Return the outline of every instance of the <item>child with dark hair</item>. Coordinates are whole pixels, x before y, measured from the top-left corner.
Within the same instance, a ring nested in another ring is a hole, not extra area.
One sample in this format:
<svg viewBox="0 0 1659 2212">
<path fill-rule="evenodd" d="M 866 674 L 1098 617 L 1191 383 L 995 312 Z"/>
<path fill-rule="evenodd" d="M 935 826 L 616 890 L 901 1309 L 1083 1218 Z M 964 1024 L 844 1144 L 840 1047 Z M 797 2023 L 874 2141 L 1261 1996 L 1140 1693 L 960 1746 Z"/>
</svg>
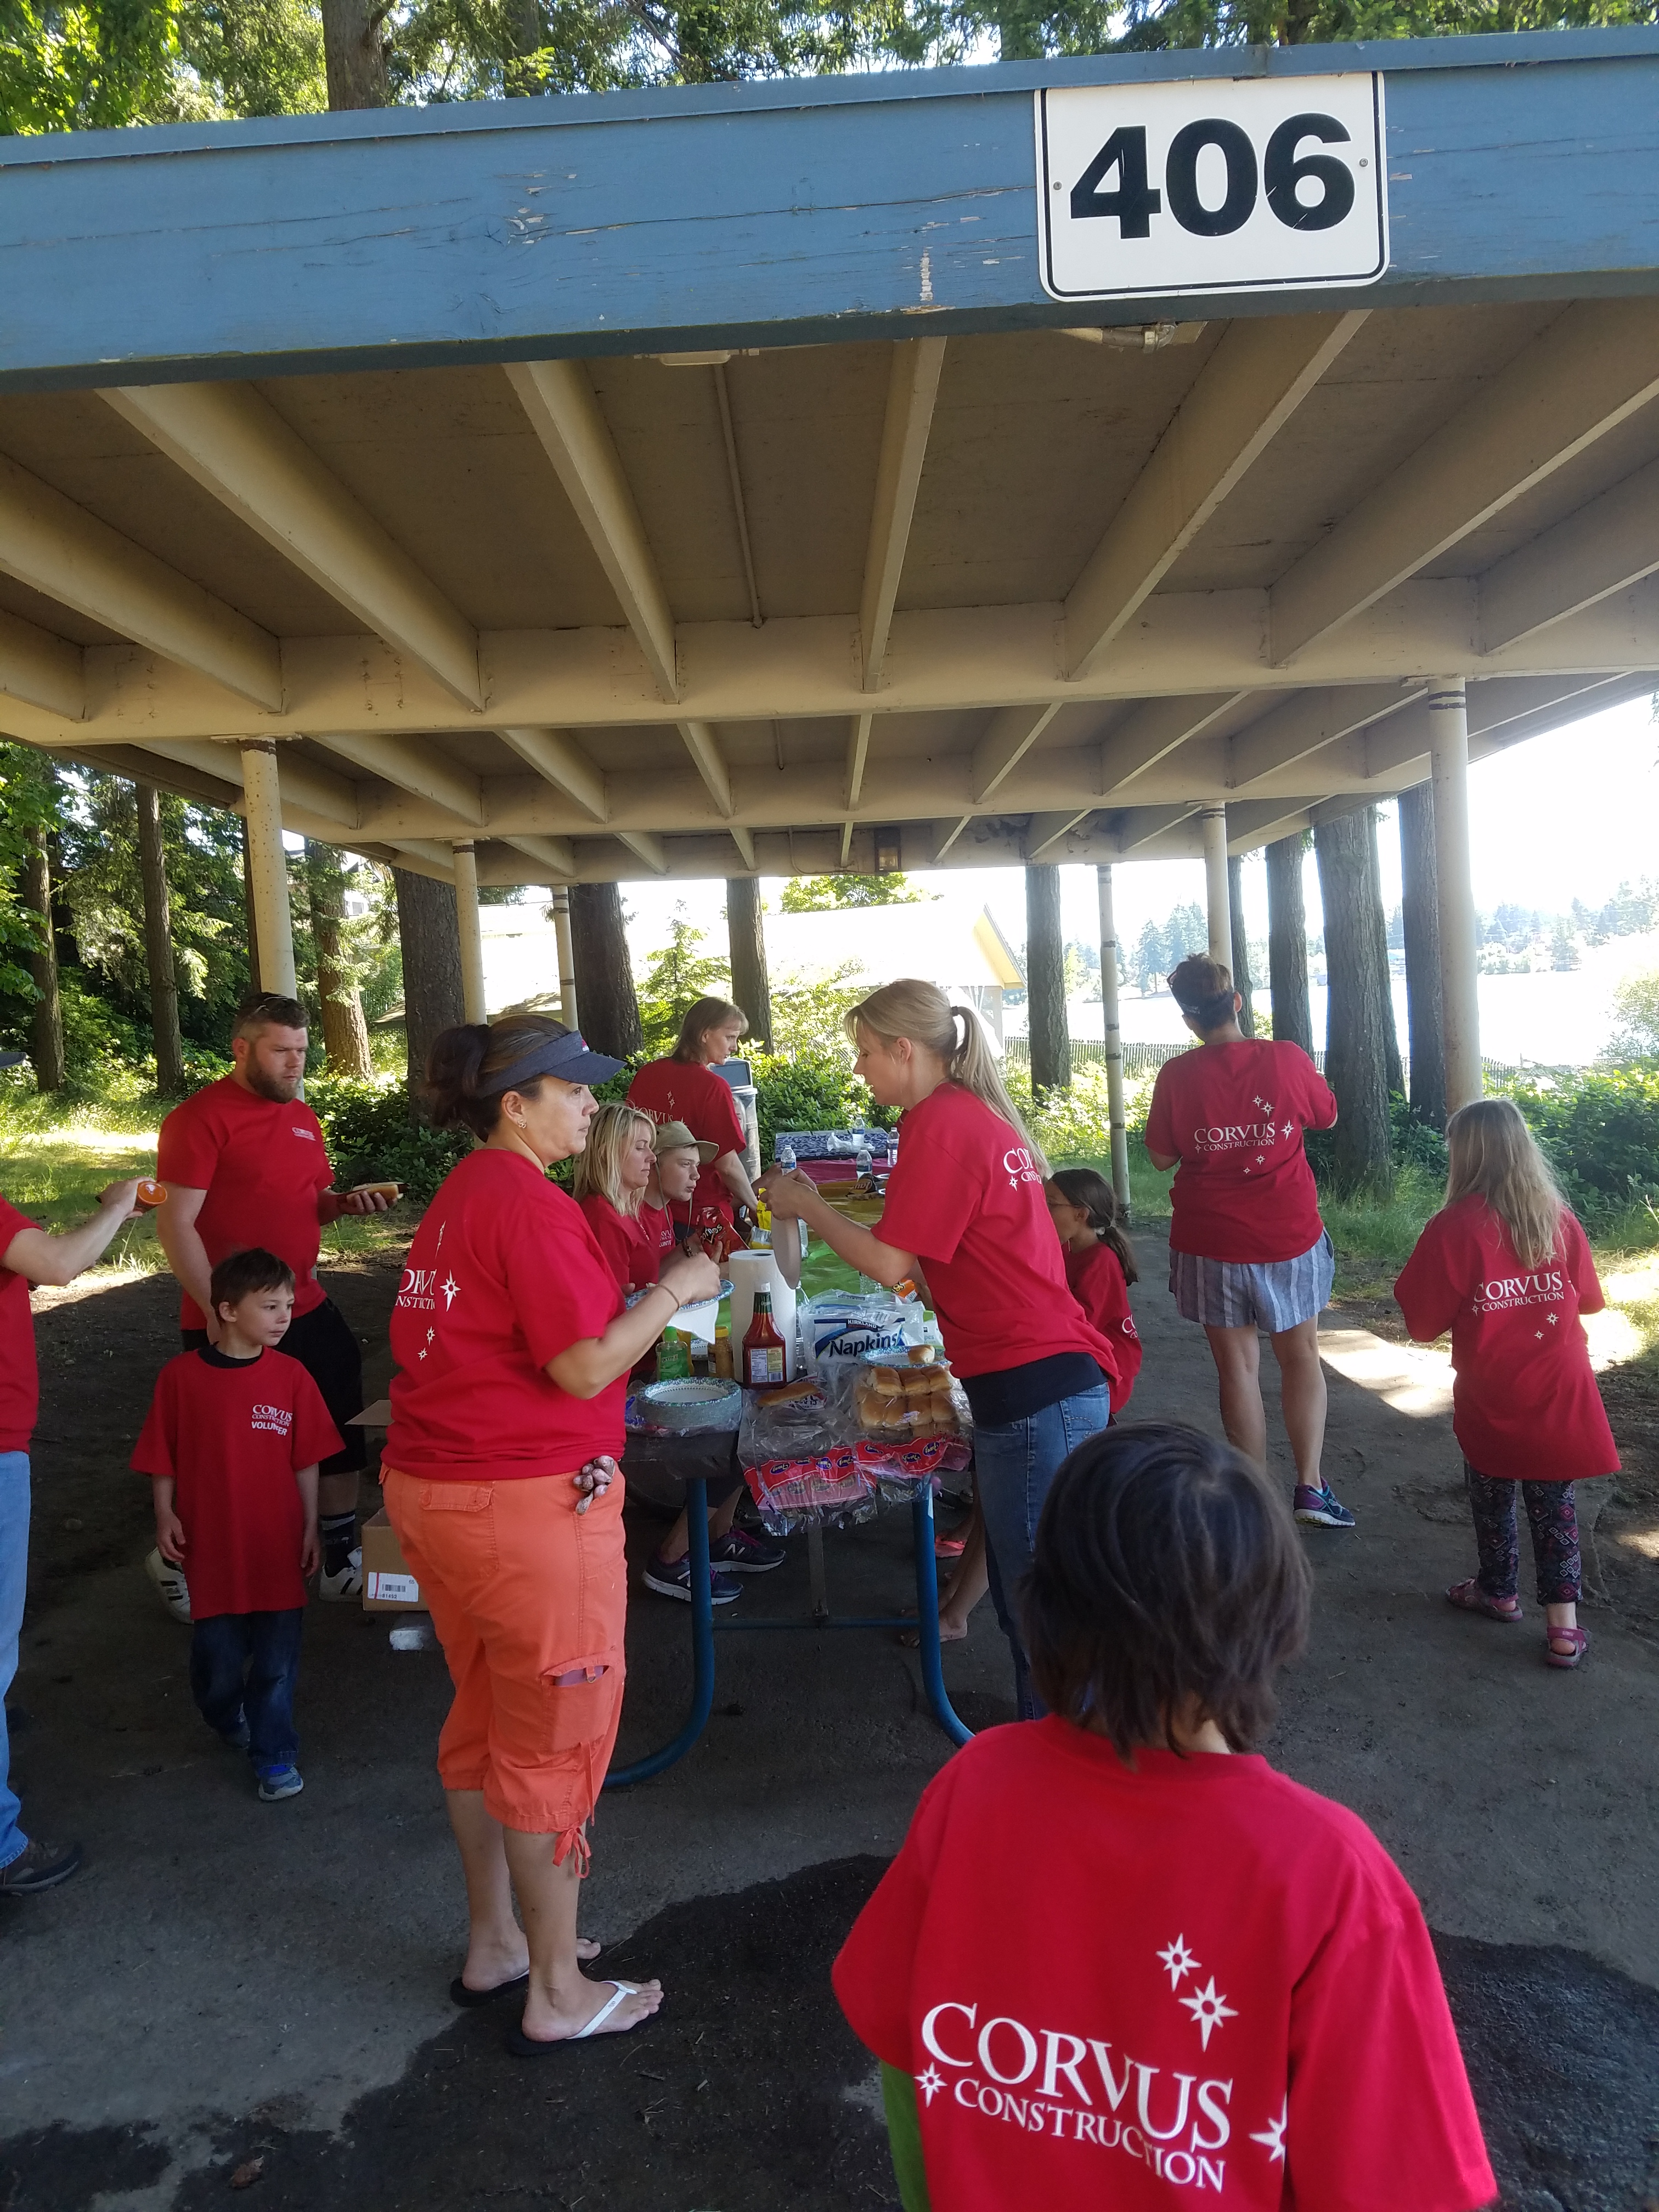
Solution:
<svg viewBox="0 0 1659 2212">
<path fill-rule="evenodd" d="M 342 1447 L 315 1382 L 300 1363 L 276 1350 L 294 1315 L 295 1275 L 283 1259 L 258 1248 L 230 1255 L 212 1269 L 210 1292 L 219 1341 L 179 1355 L 163 1367 L 131 1464 L 152 1480 L 158 1548 L 186 1577 L 192 1617 L 190 1682 L 199 1711 L 229 1747 L 247 1751 L 263 1802 L 300 1794 L 293 1707 L 307 1576 L 319 1570 L 319 1464 Z"/>
<path fill-rule="evenodd" d="M 1044 1505 L 1023 1601 L 1024 1644 L 1047 1717 L 981 1734 L 955 1756 L 925 1793 L 905 1842 L 835 1962 L 835 1988 L 855 2033 L 878 2057 L 905 2212 L 1167 2207 L 1170 2185 L 1248 2212 L 1389 2206 L 1424 2212 L 1474 2212 L 1497 2195 L 1430 1940 L 1414 1896 L 1378 1842 L 1355 1814 L 1277 1774 L 1252 1748 L 1272 1721 L 1273 1675 L 1305 1641 L 1310 1579 L 1288 1510 L 1261 1469 L 1237 1450 L 1176 1424 L 1112 1428 L 1079 1447 L 1059 1469 Z"/>
<path fill-rule="evenodd" d="M 1088 1168 L 1055 1170 L 1045 1184 L 1045 1198 L 1063 1249 L 1067 1282 L 1088 1320 L 1112 1346 L 1115 1371 L 1111 1407 L 1115 1422 L 1122 1417 L 1141 1366 L 1142 1349 L 1129 1304 L 1128 1287 L 1138 1280 L 1138 1267 L 1131 1244 L 1118 1221 L 1115 1192 L 1101 1175 Z"/>
</svg>

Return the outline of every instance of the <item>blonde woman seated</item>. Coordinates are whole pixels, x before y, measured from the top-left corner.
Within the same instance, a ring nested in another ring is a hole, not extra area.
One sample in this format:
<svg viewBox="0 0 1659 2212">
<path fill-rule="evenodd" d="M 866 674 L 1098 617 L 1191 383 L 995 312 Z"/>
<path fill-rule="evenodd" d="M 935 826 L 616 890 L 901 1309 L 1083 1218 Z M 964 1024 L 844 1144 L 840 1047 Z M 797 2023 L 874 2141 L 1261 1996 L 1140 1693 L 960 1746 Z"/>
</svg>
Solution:
<svg viewBox="0 0 1659 2212">
<path fill-rule="evenodd" d="M 659 1255 L 656 1240 L 640 1219 L 641 1204 L 656 1170 L 655 1126 L 648 1115 L 626 1104 L 607 1103 L 593 1116 L 584 1152 L 575 1160 L 574 1193 L 608 1264 L 625 1294 L 645 1289 L 658 1279 Z M 732 1525 L 741 1494 L 741 1478 L 734 1472 L 726 1488 L 722 1479 L 710 1480 L 708 1516 L 711 1593 L 715 1604 L 731 1603 L 741 1594 L 736 1575 L 770 1571 L 783 1563 L 784 1548 Z M 644 1575 L 646 1586 L 658 1594 L 690 1602 L 691 1589 L 689 1527 L 683 1510 L 660 1547 L 647 1562 Z"/>
</svg>

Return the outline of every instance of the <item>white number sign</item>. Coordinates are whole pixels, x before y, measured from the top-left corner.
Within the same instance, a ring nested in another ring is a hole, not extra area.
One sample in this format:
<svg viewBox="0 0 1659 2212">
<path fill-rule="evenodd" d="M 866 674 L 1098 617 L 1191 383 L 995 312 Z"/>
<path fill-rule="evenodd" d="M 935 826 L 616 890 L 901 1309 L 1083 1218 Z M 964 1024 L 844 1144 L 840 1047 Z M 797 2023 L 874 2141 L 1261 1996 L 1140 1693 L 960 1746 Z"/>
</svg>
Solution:
<svg viewBox="0 0 1659 2212">
<path fill-rule="evenodd" d="M 1041 90 L 1036 99 L 1042 284 L 1053 298 L 1070 300 L 1360 285 L 1380 277 L 1389 260 L 1382 76 L 1358 73 L 1292 78 L 1195 81 Z"/>
</svg>

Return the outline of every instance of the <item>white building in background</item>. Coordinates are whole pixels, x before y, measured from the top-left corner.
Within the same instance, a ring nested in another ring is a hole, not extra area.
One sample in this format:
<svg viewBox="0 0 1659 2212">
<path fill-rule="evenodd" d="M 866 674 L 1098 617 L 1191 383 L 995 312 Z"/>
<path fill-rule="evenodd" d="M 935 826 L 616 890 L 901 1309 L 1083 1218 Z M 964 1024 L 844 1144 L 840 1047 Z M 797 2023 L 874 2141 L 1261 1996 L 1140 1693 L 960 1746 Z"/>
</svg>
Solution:
<svg viewBox="0 0 1659 2212">
<path fill-rule="evenodd" d="M 913 903 L 766 915 L 764 924 L 769 980 L 773 990 L 835 981 L 869 990 L 902 976 L 917 977 L 938 984 L 956 1003 L 970 1006 L 978 1012 L 1000 1049 L 1004 1037 L 1004 994 L 1024 988 L 1024 976 L 1012 950 L 985 905 L 948 895 Z"/>
</svg>

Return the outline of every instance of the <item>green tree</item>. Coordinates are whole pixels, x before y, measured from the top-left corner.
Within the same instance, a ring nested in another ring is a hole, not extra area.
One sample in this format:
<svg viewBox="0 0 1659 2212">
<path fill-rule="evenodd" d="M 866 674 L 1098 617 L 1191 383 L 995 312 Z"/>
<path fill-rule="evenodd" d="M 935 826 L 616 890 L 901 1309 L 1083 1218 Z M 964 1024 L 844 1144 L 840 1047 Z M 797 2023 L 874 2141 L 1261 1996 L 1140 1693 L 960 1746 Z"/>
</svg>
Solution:
<svg viewBox="0 0 1659 2212">
<path fill-rule="evenodd" d="M 936 898 L 937 895 L 911 882 L 904 872 L 894 871 L 873 875 L 841 874 L 793 878 L 785 882 L 780 903 L 782 913 L 798 913 L 922 902 Z"/>
<path fill-rule="evenodd" d="M 1610 1042 L 1607 1057 L 1615 1061 L 1628 1060 L 1659 1060 L 1659 971 L 1650 971 L 1628 978 L 1613 992 L 1612 1006 L 1619 1025 Z"/>
<path fill-rule="evenodd" d="M 730 963 L 699 950 L 708 934 L 690 922 L 684 906 L 677 908 L 669 926 L 668 940 L 652 955 L 636 984 L 641 1024 L 647 1056 L 657 1056 L 672 1047 L 687 1009 L 701 996 L 729 994 L 731 988 Z"/>
</svg>

